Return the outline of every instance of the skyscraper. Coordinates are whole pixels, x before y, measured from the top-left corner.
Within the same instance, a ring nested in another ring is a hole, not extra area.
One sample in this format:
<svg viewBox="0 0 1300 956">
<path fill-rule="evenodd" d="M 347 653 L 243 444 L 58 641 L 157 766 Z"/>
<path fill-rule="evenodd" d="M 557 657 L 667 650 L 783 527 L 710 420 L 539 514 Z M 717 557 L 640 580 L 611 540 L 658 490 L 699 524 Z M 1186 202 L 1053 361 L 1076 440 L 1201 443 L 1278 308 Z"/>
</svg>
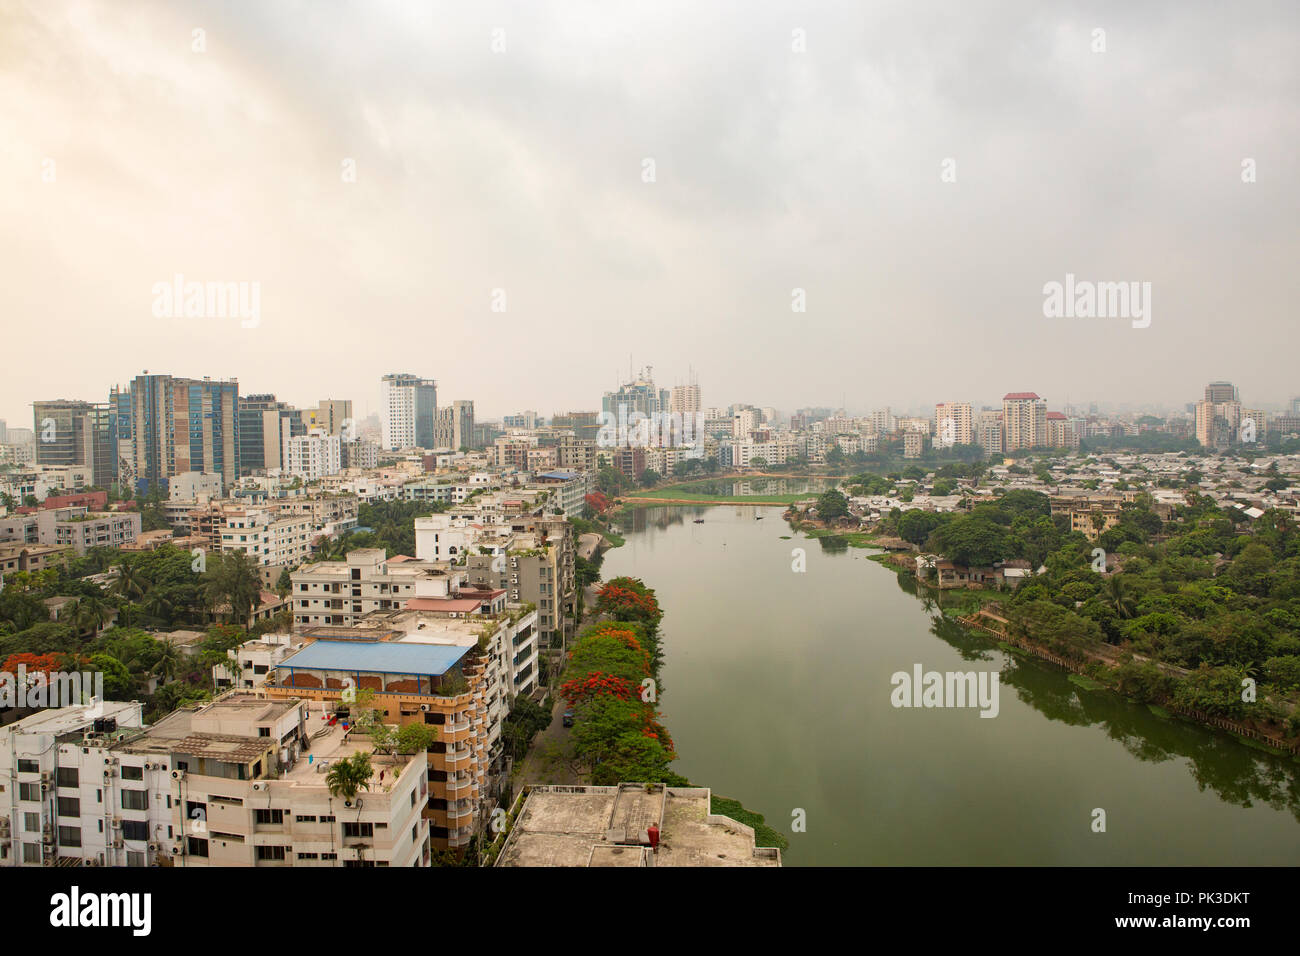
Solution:
<svg viewBox="0 0 1300 956">
<path fill-rule="evenodd" d="M 422 379 L 410 374 L 395 373 L 383 376 L 382 412 L 383 416 L 382 441 L 385 449 L 393 450 L 409 447 L 435 448 L 435 426 L 437 406 L 435 381 Z"/>
<path fill-rule="evenodd" d="M 239 402 L 237 381 L 195 380 L 145 372 L 131 381 L 132 465 L 138 491 L 149 491 L 174 475 L 195 471 L 222 475 L 223 488 L 233 484 L 239 476 Z"/>
<path fill-rule="evenodd" d="M 35 458 L 37 465 L 57 466 L 80 465 L 92 469 L 92 484 L 104 488 L 115 482 L 117 477 L 117 450 L 113 426 L 115 417 L 109 403 L 93 403 L 82 401 L 55 400 L 33 402 L 36 439 Z"/>
<path fill-rule="evenodd" d="M 1003 401 L 1003 439 L 1005 452 L 1047 445 L 1046 401 L 1031 391 L 1005 394 Z"/>
</svg>

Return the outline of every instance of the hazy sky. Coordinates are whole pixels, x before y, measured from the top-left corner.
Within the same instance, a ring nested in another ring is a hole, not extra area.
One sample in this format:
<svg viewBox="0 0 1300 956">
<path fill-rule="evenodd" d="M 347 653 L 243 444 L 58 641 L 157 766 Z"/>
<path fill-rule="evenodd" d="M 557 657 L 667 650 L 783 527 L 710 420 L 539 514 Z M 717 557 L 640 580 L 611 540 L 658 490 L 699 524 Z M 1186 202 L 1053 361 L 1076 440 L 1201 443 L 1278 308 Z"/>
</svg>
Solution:
<svg viewBox="0 0 1300 956">
<path fill-rule="evenodd" d="M 696 369 L 706 404 L 919 406 L 941 400 L 995 401 L 1007 390 L 1035 390 L 1056 407 L 1068 400 L 1191 402 L 1210 378 L 1234 380 L 1247 404 L 1281 402 L 1298 393 L 1300 8 L 1295 3 L 771 2 L 176 2 L 0 2 L 0 225 L 4 305 L 0 417 L 29 428 L 33 399 L 105 399 L 110 386 L 142 371 L 238 378 L 242 392 L 272 392 L 293 403 L 352 397 L 360 415 L 377 409 L 381 374 L 403 370 L 439 380 L 439 399 L 474 398 L 480 417 L 595 407 L 631 358 L 668 387 Z M 1138 329 L 1125 319 L 1045 319 L 1043 286 L 1070 273 L 1084 280 L 1151 282 L 1151 327 Z M 155 316 L 154 284 L 185 280 L 260 282 L 261 321 Z M 807 312 L 791 311 L 794 288 L 805 289 Z M 494 289 L 505 290 L 505 312 L 492 312 Z M 1254 160 L 1256 182 L 1242 182 L 1244 159 Z M 957 181 L 941 181 L 949 157 Z"/>
</svg>

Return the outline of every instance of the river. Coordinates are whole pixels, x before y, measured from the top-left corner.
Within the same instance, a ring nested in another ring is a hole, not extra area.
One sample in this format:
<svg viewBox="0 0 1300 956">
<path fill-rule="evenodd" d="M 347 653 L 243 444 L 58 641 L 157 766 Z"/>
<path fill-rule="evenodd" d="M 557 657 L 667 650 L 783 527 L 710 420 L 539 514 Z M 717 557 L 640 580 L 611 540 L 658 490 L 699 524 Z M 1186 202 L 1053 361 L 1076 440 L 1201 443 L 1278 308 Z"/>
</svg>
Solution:
<svg viewBox="0 0 1300 956">
<path fill-rule="evenodd" d="M 1294 865 L 1300 862 L 1300 762 L 1249 748 L 1226 734 L 1156 714 L 1106 691 L 1083 691 L 1052 665 L 1013 657 L 941 618 L 892 571 L 868 559 L 864 549 L 827 546 L 792 532 L 777 508 L 749 506 L 668 506 L 634 511 L 624 523 L 625 546 L 606 553 L 602 575 L 634 575 L 655 589 L 664 612 L 661 710 L 679 753 L 676 772 L 761 814 L 790 840 L 786 865 Z M 926 671 L 999 671 L 999 711 L 991 720 L 968 708 L 894 708 L 890 675 L 921 664 Z M 795 547 L 805 550 L 806 571 L 792 571 Z M 1097 810 L 1104 811 L 1105 832 L 1096 832 Z"/>
</svg>

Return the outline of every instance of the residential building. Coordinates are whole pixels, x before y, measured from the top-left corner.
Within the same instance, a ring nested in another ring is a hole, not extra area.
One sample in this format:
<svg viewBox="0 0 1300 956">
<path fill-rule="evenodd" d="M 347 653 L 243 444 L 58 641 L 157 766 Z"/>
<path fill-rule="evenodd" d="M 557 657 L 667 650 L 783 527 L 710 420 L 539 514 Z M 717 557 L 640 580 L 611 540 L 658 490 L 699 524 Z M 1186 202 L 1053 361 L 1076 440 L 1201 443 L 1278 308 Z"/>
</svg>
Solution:
<svg viewBox="0 0 1300 956">
<path fill-rule="evenodd" d="M 158 836 L 168 822 L 160 792 L 166 793 L 165 774 L 130 760 L 122 767 L 109 748 L 121 738 L 139 734 L 143 726 L 142 703 L 107 701 L 39 710 L 0 729 L 0 866 L 54 866 L 62 860 L 84 862 L 93 865 L 146 866 L 158 857 Z"/>
<path fill-rule="evenodd" d="M 432 448 L 436 446 L 435 427 L 437 409 L 436 382 L 405 373 L 384 375 L 382 379 L 382 445 L 388 450 L 417 447 Z"/>
<path fill-rule="evenodd" d="M 327 774 L 334 762 L 374 749 L 362 732 L 302 695 L 267 695 L 232 691 L 205 706 L 178 709 L 141 734 L 114 744 L 110 752 L 124 776 L 128 765 L 142 763 L 166 779 L 167 826 L 152 825 L 154 844 L 163 864 L 178 867 L 421 867 L 429 864 L 428 825 L 423 815 L 428 793 L 426 754 L 370 756 L 372 775 L 352 799 L 330 793 Z M 140 804 L 141 797 L 124 803 Z"/>
<path fill-rule="evenodd" d="M 934 426 L 935 443 L 937 447 L 947 448 L 957 444 L 967 445 L 975 443 L 973 422 L 972 407 L 969 402 L 943 402 L 936 404 Z"/>
<path fill-rule="evenodd" d="M 416 635 L 379 627 L 365 629 L 327 628 L 305 634 L 305 647 L 276 666 L 262 692 L 274 699 L 306 698 L 317 701 L 339 702 L 347 689 L 372 691 L 369 705 L 384 712 L 388 721 L 402 725 L 419 721 L 436 728 L 438 738 L 426 755 L 427 788 L 415 804 L 426 823 L 430 845 L 437 849 L 464 849 L 479 826 L 481 803 L 487 795 L 491 757 L 490 732 L 500 733 L 499 720 L 490 718 L 488 705 L 489 679 L 485 649 L 480 646 L 476 626 L 470 621 L 447 621 L 449 628 L 463 632 L 466 643 L 425 643 Z"/>
<path fill-rule="evenodd" d="M 1002 427 L 1005 452 L 1043 446 L 1047 444 L 1047 413 L 1045 400 L 1030 391 L 1006 394 L 1003 399 Z"/>
<path fill-rule="evenodd" d="M 309 482 L 318 480 L 324 477 L 337 474 L 342 470 L 342 456 L 343 440 L 340 435 L 327 433 L 323 428 L 314 427 L 308 434 L 285 438 L 284 461 L 284 472 Z"/>
</svg>

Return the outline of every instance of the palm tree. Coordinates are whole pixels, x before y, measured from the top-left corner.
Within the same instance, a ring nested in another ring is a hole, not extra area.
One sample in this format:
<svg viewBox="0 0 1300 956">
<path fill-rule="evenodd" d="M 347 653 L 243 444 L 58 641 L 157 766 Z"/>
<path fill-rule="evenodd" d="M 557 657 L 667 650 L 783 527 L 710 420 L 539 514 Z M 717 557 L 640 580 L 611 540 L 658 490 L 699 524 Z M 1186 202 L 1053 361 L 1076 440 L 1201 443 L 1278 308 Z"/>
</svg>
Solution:
<svg viewBox="0 0 1300 956">
<path fill-rule="evenodd" d="M 231 611 L 231 622 L 236 624 L 243 623 L 247 631 L 252 611 L 260 604 L 261 581 L 259 574 L 246 554 L 236 551 L 215 556 L 216 560 L 210 562 L 204 576 L 204 596 L 210 608 L 214 610 L 222 604 L 229 604 Z"/>
<path fill-rule="evenodd" d="M 170 682 L 174 677 L 181 664 L 180 657 L 175 645 L 170 640 L 163 640 L 159 656 L 154 665 L 150 670 L 151 676 L 161 677 L 164 683 Z"/>
<path fill-rule="evenodd" d="M 1106 584 L 1106 591 L 1107 599 L 1121 619 L 1131 618 L 1135 611 L 1136 605 L 1120 575 L 1116 574 L 1108 578 Z"/>
<path fill-rule="evenodd" d="M 109 614 L 109 608 L 102 600 L 92 595 L 87 595 L 76 600 L 64 612 L 69 614 L 73 625 L 79 633 L 84 634 L 89 633 L 92 637 L 96 635 L 107 619 Z"/>
<path fill-rule="evenodd" d="M 335 761 L 327 772 L 326 781 L 330 793 L 335 796 L 341 796 L 349 803 L 354 800 L 360 789 L 369 790 L 372 770 L 370 754 L 360 750 L 349 757 Z"/>
<path fill-rule="evenodd" d="M 129 600 L 142 595 L 148 583 L 133 562 L 124 560 L 118 566 L 118 577 L 114 582 L 112 588 L 113 593 Z"/>
<path fill-rule="evenodd" d="M 164 591 L 155 589 L 149 592 L 142 605 L 144 611 L 151 617 L 163 621 L 171 621 L 175 611 L 174 603 Z"/>
</svg>

